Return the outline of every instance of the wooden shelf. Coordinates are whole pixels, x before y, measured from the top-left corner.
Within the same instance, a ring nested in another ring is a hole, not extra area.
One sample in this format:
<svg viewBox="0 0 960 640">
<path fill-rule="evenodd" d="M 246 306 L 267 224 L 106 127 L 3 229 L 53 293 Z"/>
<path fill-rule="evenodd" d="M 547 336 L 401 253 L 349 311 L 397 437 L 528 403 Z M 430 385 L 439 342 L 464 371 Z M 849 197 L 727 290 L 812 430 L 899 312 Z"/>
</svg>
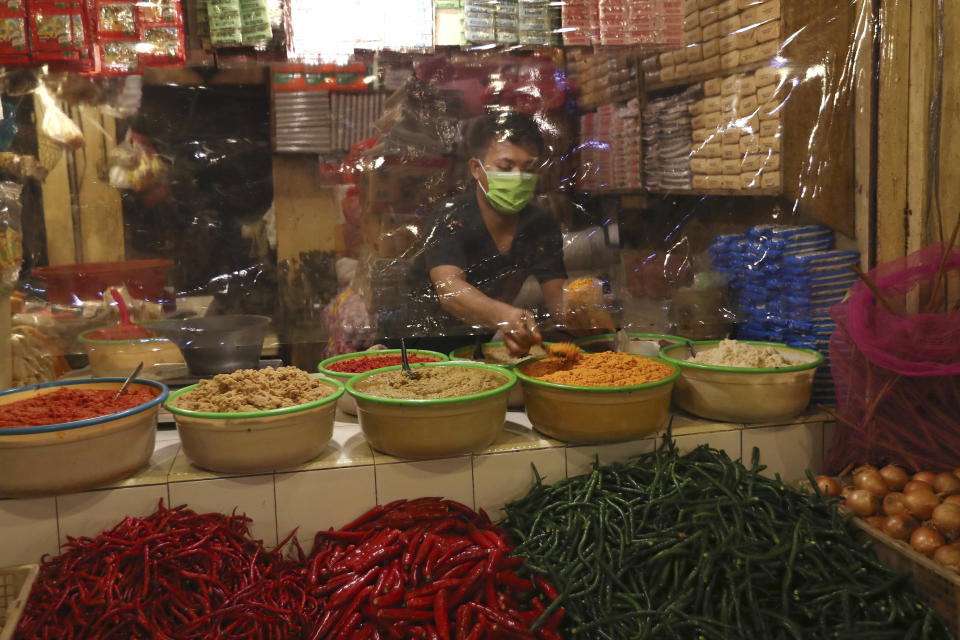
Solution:
<svg viewBox="0 0 960 640">
<path fill-rule="evenodd" d="M 651 195 L 692 196 L 748 196 L 752 197 L 761 196 L 775 196 L 783 194 L 781 189 L 764 189 L 759 189 L 728 190 L 722 189 L 696 190 L 648 190 L 643 193 Z"/>
<path fill-rule="evenodd" d="M 652 92 L 681 87 L 716 78 L 723 78 L 729 76 L 756 70 L 769 65 L 770 59 L 763 59 L 763 60 L 753 63 L 707 73 L 683 78 L 668 82 L 660 82 L 647 84 L 643 89 L 647 92 Z"/>
</svg>

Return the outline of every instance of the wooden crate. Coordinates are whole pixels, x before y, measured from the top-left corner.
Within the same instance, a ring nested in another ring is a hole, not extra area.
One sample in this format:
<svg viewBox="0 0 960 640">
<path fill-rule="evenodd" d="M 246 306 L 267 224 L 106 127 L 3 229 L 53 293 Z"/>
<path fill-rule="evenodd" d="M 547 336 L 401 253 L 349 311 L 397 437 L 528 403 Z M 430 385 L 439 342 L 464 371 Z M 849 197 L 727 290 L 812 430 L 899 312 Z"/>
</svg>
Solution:
<svg viewBox="0 0 960 640">
<path fill-rule="evenodd" d="M 948 569 L 917 552 L 908 544 L 890 537 L 858 518 L 853 518 L 852 522 L 859 529 L 858 538 L 872 541 L 874 549 L 880 561 L 894 570 L 912 574 L 917 591 L 947 620 L 954 632 L 960 635 L 960 573 Z"/>
</svg>

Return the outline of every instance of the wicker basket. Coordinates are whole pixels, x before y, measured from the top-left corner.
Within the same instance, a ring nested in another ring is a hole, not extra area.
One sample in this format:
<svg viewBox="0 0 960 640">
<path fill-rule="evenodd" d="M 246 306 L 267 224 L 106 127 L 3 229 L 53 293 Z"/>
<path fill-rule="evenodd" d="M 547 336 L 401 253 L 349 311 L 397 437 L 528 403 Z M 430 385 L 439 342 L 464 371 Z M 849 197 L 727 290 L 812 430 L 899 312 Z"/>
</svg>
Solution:
<svg viewBox="0 0 960 640">
<path fill-rule="evenodd" d="M 859 530 L 858 537 L 865 541 L 872 541 L 874 549 L 880 561 L 896 571 L 912 574 L 917 591 L 943 616 L 956 634 L 960 637 L 960 573 L 951 570 L 918 553 L 908 544 L 890 537 L 858 518 L 853 518 L 852 522 Z"/>
<path fill-rule="evenodd" d="M 0 568 L 0 640 L 12 640 L 16 627 L 29 596 L 33 584 L 39 572 L 39 566 L 35 564 L 28 564 L 19 566 Z"/>
</svg>

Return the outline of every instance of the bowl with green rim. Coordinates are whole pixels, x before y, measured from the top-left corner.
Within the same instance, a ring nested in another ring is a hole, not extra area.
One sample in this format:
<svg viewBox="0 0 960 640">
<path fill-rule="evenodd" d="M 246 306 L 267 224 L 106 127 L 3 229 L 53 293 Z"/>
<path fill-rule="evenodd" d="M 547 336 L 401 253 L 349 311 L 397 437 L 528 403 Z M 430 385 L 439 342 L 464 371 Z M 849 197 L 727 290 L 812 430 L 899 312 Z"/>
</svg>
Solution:
<svg viewBox="0 0 960 640">
<path fill-rule="evenodd" d="M 518 368 L 516 374 L 522 386 L 527 415 L 532 425 L 544 435 L 566 442 L 582 444 L 597 444 L 633 440 L 664 427 L 668 421 L 671 392 L 680 373 L 677 367 L 659 358 L 646 358 L 669 365 L 672 373 L 661 379 L 636 385 L 612 386 L 571 385 L 554 383 L 533 377 L 524 372 L 524 367 Z M 639 359 L 646 357 L 626 353 Z"/>
<path fill-rule="evenodd" d="M 809 405 L 813 380 L 817 369 L 824 361 L 823 355 L 813 350 L 789 346 L 781 343 L 750 341 L 737 341 L 742 344 L 774 348 L 794 365 L 775 368 L 751 368 L 702 364 L 688 361 L 689 353 L 686 344 L 667 346 L 661 350 L 661 358 L 679 367 L 682 373 L 677 383 L 674 399 L 676 405 L 685 411 L 704 418 L 736 423 L 755 423 L 789 419 L 800 413 Z M 721 340 L 692 342 L 696 353 L 716 349 Z"/>
<path fill-rule="evenodd" d="M 655 358 L 659 356 L 659 352 L 662 347 L 670 344 L 683 343 L 684 339 L 680 337 L 665 334 L 647 333 L 627 333 L 630 343 L 628 352 L 634 355 L 642 355 Z M 572 341 L 578 346 L 585 352 L 592 353 L 615 350 L 616 334 L 608 333 L 588 336 Z"/>
<path fill-rule="evenodd" d="M 369 443 L 378 450 L 394 456 L 417 459 L 453 456 L 483 450 L 491 444 L 502 430 L 505 422 L 509 392 L 516 382 L 516 375 L 510 370 L 499 366 L 466 361 L 411 364 L 412 371 L 422 375 L 415 388 L 431 390 L 461 386 L 464 395 L 436 398 L 416 397 L 402 377 L 401 367 L 390 367 L 361 374 L 347 382 L 346 391 L 356 399 L 360 425 Z M 478 392 L 471 392 L 471 386 L 483 382 L 498 385 Z M 383 397 L 383 392 L 410 397 Z"/>
<path fill-rule="evenodd" d="M 496 365 L 511 369 L 515 368 L 517 364 L 531 357 L 540 357 L 546 355 L 546 349 L 552 342 L 546 342 L 531 349 L 529 355 L 518 358 L 511 357 L 506 349 L 505 343 L 501 341 L 481 343 L 481 347 L 484 354 L 484 360 L 473 360 L 474 344 L 460 347 L 450 352 L 449 356 L 451 360 L 464 360 Z M 514 385 L 508 397 L 508 407 L 523 407 L 523 394 L 520 385 Z"/>
<path fill-rule="evenodd" d="M 253 412 L 219 413 L 188 410 L 176 406 L 176 401 L 195 389 L 198 385 L 186 387 L 170 395 L 165 407 L 174 415 L 185 455 L 197 466 L 216 472 L 231 473 L 262 473 L 295 466 L 311 460 L 321 454 L 332 436 L 337 401 L 344 392 L 343 386 L 339 381 L 316 374 L 310 374 L 329 388 L 329 395 L 314 401 L 294 406 Z"/>
<path fill-rule="evenodd" d="M 331 365 L 362 357 L 387 355 L 400 357 L 401 349 L 382 349 L 380 350 L 369 350 L 338 355 L 325 359 L 318 364 L 318 371 L 327 376 L 336 379 L 345 385 L 349 380 L 363 372 L 353 373 L 342 372 L 330 368 Z M 351 415 L 357 415 L 356 403 L 353 397 L 345 392 L 338 401 L 338 408 L 345 413 Z M 437 361 L 447 361 L 449 357 L 439 352 L 427 350 L 407 349 L 408 355 L 414 355 L 433 358 Z"/>
</svg>

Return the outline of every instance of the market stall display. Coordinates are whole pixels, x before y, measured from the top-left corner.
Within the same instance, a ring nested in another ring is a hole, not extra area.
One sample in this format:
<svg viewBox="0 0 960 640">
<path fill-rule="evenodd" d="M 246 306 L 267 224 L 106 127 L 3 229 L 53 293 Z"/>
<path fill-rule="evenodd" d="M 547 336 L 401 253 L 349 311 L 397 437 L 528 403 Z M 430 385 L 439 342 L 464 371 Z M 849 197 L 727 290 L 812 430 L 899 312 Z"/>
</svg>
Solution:
<svg viewBox="0 0 960 640">
<path fill-rule="evenodd" d="M 320 362 L 318 366 L 319 372 L 344 384 L 361 373 L 374 369 L 401 365 L 401 349 L 377 349 L 339 355 L 328 358 Z M 435 351 L 408 349 L 408 358 L 410 363 L 415 363 L 448 360 L 447 356 Z M 338 406 L 341 410 L 350 415 L 357 415 L 356 402 L 352 395 L 345 393 L 338 401 Z"/>
<path fill-rule="evenodd" d="M 175 418 L 184 454 L 195 464 L 207 469 L 229 473 L 258 473 L 294 466 L 317 457 L 332 437 L 336 403 L 344 389 L 338 381 L 304 372 L 293 367 L 282 367 L 276 371 L 269 367 L 261 370 L 241 370 L 184 388 L 172 394 L 166 406 Z"/>
<path fill-rule="evenodd" d="M 634 461 L 595 468 L 594 472 L 549 485 L 539 481 L 526 496 L 507 505 L 504 529 L 519 541 L 516 553 L 556 585 L 569 622 L 569 637 L 659 638 L 671 633 L 680 637 L 725 638 L 791 637 L 796 638 L 855 637 L 856 633 L 875 638 L 904 638 L 923 629 L 929 638 L 951 638 L 946 622 L 916 595 L 904 576 L 885 567 L 851 535 L 847 522 L 836 512 L 831 501 L 763 476 L 756 448 L 749 468 L 720 451 L 701 446 L 683 456 L 671 440 L 663 448 L 642 455 Z"/>
<path fill-rule="evenodd" d="M 700 341 L 692 343 L 697 353 L 697 358 L 691 358 L 686 344 L 668 346 L 661 350 L 661 357 L 679 367 L 682 374 L 677 382 L 674 400 L 679 408 L 701 417 L 729 422 L 750 423 L 790 418 L 799 414 L 810 402 L 812 383 L 817 368 L 823 361 L 823 355 L 811 350 L 789 347 L 783 344 L 748 341 Z M 713 361 L 711 352 L 722 348 L 724 352 L 717 361 L 725 364 L 701 364 L 704 358 Z"/>
<path fill-rule="evenodd" d="M 535 428 L 546 435 L 566 442 L 589 443 L 616 442 L 636 439 L 665 425 L 667 419 L 672 391 L 680 372 L 672 364 L 640 356 L 608 352 L 582 355 L 575 351 L 572 358 L 551 357 L 536 359 L 516 370 L 522 385 L 527 415 Z"/>
<path fill-rule="evenodd" d="M 117 400 L 112 399 L 124 381 L 121 377 L 53 382 L 0 392 L 0 449 L 0 496 L 51 495 L 81 491 L 129 476 L 141 468 L 153 454 L 159 407 L 167 399 L 168 389 L 162 383 L 139 379 L 130 385 L 127 392 Z M 28 423 L 35 426 L 10 426 Z"/>
<path fill-rule="evenodd" d="M 361 374 L 346 383 L 346 389 L 356 400 L 360 425 L 367 440 L 376 449 L 395 456 L 411 458 L 441 457 L 471 452 L 489 446 L 503 429 L 509 392 L 516 382 L 516 374 L 499 366 L 473 362 L 455 361 L 411 365 L 412 372 L 422 377 L 417 380 L 402 380 L 403 373 L 400 367 L 380 369 Z"/>
</svg>

